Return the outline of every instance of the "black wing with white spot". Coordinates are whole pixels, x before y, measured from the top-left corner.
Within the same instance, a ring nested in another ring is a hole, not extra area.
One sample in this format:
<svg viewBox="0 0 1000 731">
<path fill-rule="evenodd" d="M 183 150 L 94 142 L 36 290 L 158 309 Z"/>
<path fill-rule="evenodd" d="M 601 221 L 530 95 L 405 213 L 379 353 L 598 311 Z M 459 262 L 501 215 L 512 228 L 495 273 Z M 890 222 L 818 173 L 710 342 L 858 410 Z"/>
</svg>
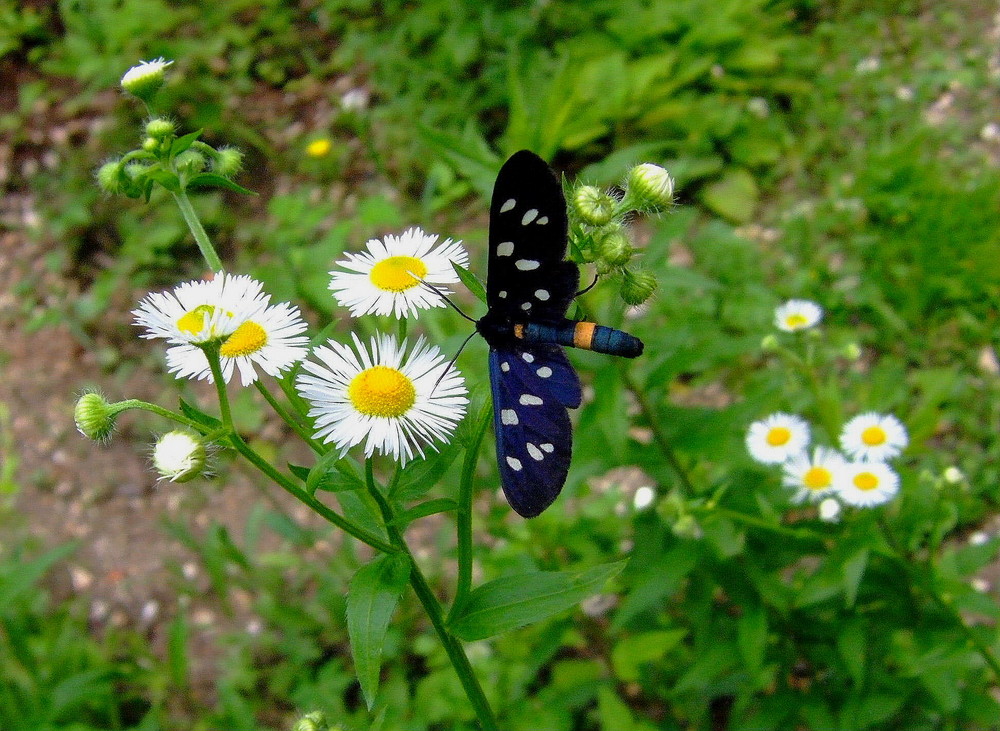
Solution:
<svg viewBox="0 0 1000 731">
<path fill-rule="evenodd" d="M 516 350 L 490 350 L 489 366 L 493 400 L 498 462 L 503 490 L 509 503 L 516 512 L 526 518 L 537 516 L 556 499 L 566 481 L 572 449 L 572 430 L 567 408 L 577 408 L 582 400 L 578 377 L 558 345 L 530 344 Z"/>
<path fill-rule="evenodd" d="M 517 322 L 538 321 L 561 322 L 578 288 L 579 272 L 576 264 L 564 260 L 567 246 L 567 219 L 566 204 L 560 183 L 545 161 L 525 149 L 511 156 L 500 170 L 494 189 L 490 212 L 487 300 L 489 308 Z"/>
</svg>

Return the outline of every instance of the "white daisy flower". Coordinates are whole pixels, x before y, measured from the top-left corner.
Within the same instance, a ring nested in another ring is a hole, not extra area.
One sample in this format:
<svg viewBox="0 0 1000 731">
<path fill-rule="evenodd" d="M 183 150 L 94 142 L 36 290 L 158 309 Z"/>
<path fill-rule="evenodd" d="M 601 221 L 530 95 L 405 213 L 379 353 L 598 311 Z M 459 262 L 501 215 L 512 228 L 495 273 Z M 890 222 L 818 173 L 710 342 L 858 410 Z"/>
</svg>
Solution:
<svg viewBox="0 0 1000 731">
<path fill-rule="evenodd" d="M 813 449 L 811 457 L 807 452 L 802 452 L 790 458 L 783 466 L 783 484 L 796 490 L 792 500 L 799 503 L 808 501 L 817 502 L 829 496 L 834 490 L 834 476 L 845 460 L 837 451 L 819 446 Z"/>
<path fill-rule="evenodd" d="M 200 437 L 183 430 L 174 430 L 160 437 L 153 450 L 153 465 L 162 478 L 179 483 L 188 482 L 203 473 L 206 463 L 206 448 Z"/>
<path fill-rule="evenodd" d="M 841 503 L 834 498 L 829 497 L 821 500 L 818 507 L 818 514 L 821 521 L 828 522 L 838 522 L 842 510 Z"/>
<path fill-rule="evenodd" d="M 357 336 L 352 334 L 355 348 L 330 340 L 327 347 L 319 347 L 314 352 L 320 363 L 305 361 L 296 385 L 300 395 L 311 404 L 309 415 L 315 419 L 315 437 L 335 444 L 343 452 L 365 441 L 365 456 L 370 457 L 375 451 L 390 455 L 402 464 L 414 457 L 414 452 L 423 456 L 422 446 L 432 444 L 435 440 L 446 441 L 464 414 L 468 400 L 463 380 L 457 370 L 449 367 L 439 349 L 420 338 L 406 356 L 406 340 L 398 344 L 394 336 L 382 334 L 371 340 L 370 349 L 366 349 Z"/>
<path fill-rule="evenodd" d="M 823 313 L 822 308 L 813 301 L 792 299 L 777 307 L 775 311 L 775 326 L 779 329 L 786 332 L 795 332 L 813 327 L 821 320 Z"/>
<path fill-rule="evenodd" d="M 464 267 L 468 266 L 468 255 L 460 243 L 448 239 L 437 245 L 438 236 L 426 233 L 418 228 L 409 228 L 401 236 L 388 235 L 382 240 L 374 239 L 367 241 L 367 251 L 359 254 L 347 253 L 347 259 L 336 264 L 347 271 L 332 271 L 329 287 L 340 304 L 350 309 L 352 315 L 356 317 L 367 314 L 386 315 L 392 313 L 398 318 L 416 317 L 420 309 L 445 306 L 445 302 L 437 293 L 422 285 L 418 278 L 436 287 L 444 294 L 451 294 L 450 290 L 441 285 L 460 281 L 452 266 L 452 261 Z"/>
<path fill-rule="evenodd" d="M 757 461 L 764 464 L 779 464 L 807 449 L 810 439 L 809 425 L 800 417 L 784 413 L 775 413 L 765 419 L 751 424 L 746 437 L 746 445 L 752 457 Z"/>
<path fill-rule="evenodd" d="M 266 305 L 269 297 L 262 293 L 262 285 L 247 275 L 235 276 L 220 272 L 210 281 L 199 280 L 183 283 L 169 292 L 149 294 L 132 313 L 135 317 L 135 324 L 148 329 L 142 338 L 162 338 L 174 344 L 199 345 L 228 337 L 241 325 L 246 316 Z"/>
<path fill-rule="evenodd" d="M 273 378 L 307 356 L 308 337 L 301 335 L 307 327 L 297 308 L 283 302 L 270 307 L 258 304 L 257 311 L 244 316 L 238 328 L 221 343 L 219 355 L 224 382 L 228 383 L 235 369 L 239 369 L 242 386 L 248 386 L 258 379 L 257 367 Z M 184 344 L 170 347 L 166 353 L 168 370 L 180 377 L 196 378 L 214 382 L 208 360 L 200 347 Z"/>
<path fill-rule="evenodd" d="M 847 504 L 859 507 L 869 507 L 884 504 L 893 498 L 899 491 L 899 476 L 884 462 L 845 462 L 835 473 L 835 487 L 841 500 Z"/>
<path fill-rule="evenodd" d="M 854 417 L 844 425 L 840 438 L 842 449 L 856 460 L 882 461 L 898 456 L 908 443 L 908 437 L 905 427 L 895 416 L 868 412 Z"/>
</svg>

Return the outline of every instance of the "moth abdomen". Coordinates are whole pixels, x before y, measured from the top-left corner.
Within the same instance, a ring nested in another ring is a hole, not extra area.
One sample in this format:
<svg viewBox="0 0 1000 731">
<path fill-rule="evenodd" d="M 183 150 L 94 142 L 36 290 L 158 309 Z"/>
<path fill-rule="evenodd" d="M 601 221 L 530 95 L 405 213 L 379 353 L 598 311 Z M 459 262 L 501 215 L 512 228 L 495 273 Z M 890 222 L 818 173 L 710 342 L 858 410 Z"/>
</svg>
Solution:
<svg viewBox="0 0 1000 731">
<path fill-rule="evenodd" d="M 551 343 L 593 351 L 601 353 L 633 358 L 643 353 L 644 345 L 641 340 L 623 331 L 589 322 L 580 322 L 567 320 L 560 324 L 532 323 L 515 326 L 515 336 L 527 342 L 538 343 Z"/>
</svg>

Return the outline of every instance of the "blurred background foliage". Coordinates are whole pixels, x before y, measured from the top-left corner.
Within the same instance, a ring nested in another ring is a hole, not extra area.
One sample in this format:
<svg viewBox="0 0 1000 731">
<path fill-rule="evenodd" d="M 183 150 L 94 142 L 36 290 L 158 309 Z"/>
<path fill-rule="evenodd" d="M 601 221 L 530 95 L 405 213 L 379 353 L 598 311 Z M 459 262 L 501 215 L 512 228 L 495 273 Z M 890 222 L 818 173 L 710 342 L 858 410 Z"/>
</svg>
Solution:
<svg viewBox="0 0 1000 731">
<path fill-rule="evenodd" d="M 277 299 L 294 299 L 318 326 L 340 319 L 325 286 L 332 261 L 368 238 L 415 224 L 465 241 L 483 275 L 487 196 L 501 160 L 526 146 L 587 183 L 613 186 L 632 162 L 662 163 L 677 177 L 680 208 L 658 219 L 634 222 L 646 265 L 660 278 L 659 296 L 640 312 L 626 312 L 598 287 L 585 301 L 587 312 L 644 338 L 648 354 L 631 366 L 585 352 L 572 355 L 593 395 L 578 416 L 573 471 L 560 504 L 532 522 L 513 521 L 500 500 L 479 512 L 482 577 L 634 558 L 613 589 L 574 614 L 470 647 L 474 663 L 511 730 L 990 728 L 998 721 L 996 702 L 967 643 L 942 614 L 893 588 L 897 569 L 868 558 L 862 525 L 828 553 L 727 519 L 701 515 L 698 536 L 684 535 L 668 499 L 645 511 L 631 505 L 636 485 L 653 485 L 661 498 L 680 488 L 744 514 L 768 517 L 787 503 L 772 473 L 750 463 L 741 442 L 747 423 L 777 409 L 810 411 L 802 386 L 760 352 L 775 304 L 794 295 L 823 304 L 830 348 L 860 344 L 862 359 L 835 363 L 847 414 L 875 408 L 899 413 L 914 437 L 902 474 L 915 496 L 897 508 L 900 528 L 912 541 L 941 524 L 954 541 L 945 576 L 966 610 L 994 614 L 967 591 L 968 579 L 994 558 L 997 540 L 970 547 L 960 540 L 995 514 L 998 457 L 995 339 L 1000 291 L 998 137 L 994 19 L 975 3 L 746 0 L 422 3 L 62 0 L 54 3 L 0 1 L 0 129 L 12 149 L 4 184 L 36 197 L 39 219 L 21 231 L 47 249 L 45 267 L 65 273 L 75 287 L 44 297 L 28 282 L 18 294 L 28 328 L 68 322 L 84 346 L 99 348 L 110 370 L 149 353 L 128 345 L 133 294 L 200 275 L 203 265 L 177 211 L 156 195 L 150 205 L 104 198 L 92 181 L 99 162 L 134 145 L 141 117 L 116 89 L 122 72 L 143 58 L 176 59 L 160 101 L 184 130 L 204 129 L 207 142 L 239 145 L 248 156 L 241 182 L 259 197 L 207 192 L 195 204 L 232 270 L 253 273 Z M 306 548 L 327 537 L 260 506 L 242 535 L 174 523 L 165 527 L 199 558 L 221 607 L 235 586 L 249 593 L 260 632 L 230 632 L 218 641 L 214 688 L 192 700 L 191 626 L 183 611 L 170 620 L 166 642 L 153 649 L 141 633 L 104 628 L 92 635 L 80 597 L 52 598 L 44 578 L 71 548 L 0 542 L 0 728 L 9 729 L 287 728 L 299 712 L 321 707 L 345 729 L 472 729 L 457 680 L 414 606 L 404 603 L 388 636 L 381 702 L 375 714 L 365 712 L 346 650 L 343 594 L 359 559 L 348 545 L 322 565 L 306 559 Z M 945 520 L 918 512 L 934 498 L 920 485 L 952 464 L 968 477 Z M 467 334 L 453 313 L 439 311 L 419 323 L 448 352 Z M 485 381 L 485 344 L 475 341 L 458 362 L 473 384 Z M 452 551 L 448 530 L 438 527 L 424 539 L 434 555 Z M 689 487 L 662 451 L 661 439 L 672 443 Z M 325 156 L 306 153 L 317 138 L 333 143 Z M 496 484 L 495 468 L 484 458 L 482 485 Z M 178 574 L 179 597 L 200 591 Z M 263 534 L 278 538 L 279 548 L 260 549 Z"/>
</svg>

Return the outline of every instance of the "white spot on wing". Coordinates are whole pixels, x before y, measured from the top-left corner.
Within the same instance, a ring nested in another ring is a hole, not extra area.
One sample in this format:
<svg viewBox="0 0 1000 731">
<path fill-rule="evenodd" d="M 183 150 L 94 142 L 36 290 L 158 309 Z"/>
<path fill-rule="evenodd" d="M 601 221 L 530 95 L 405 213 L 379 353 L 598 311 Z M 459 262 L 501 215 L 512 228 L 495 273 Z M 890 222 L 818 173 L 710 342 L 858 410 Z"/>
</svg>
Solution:
<svg viewBox="0 0 1000 731">
<path fill-rule="evenodd" d="M 540 266 L 539 262 L 536 260 L 520 259 L 515 262 L 516 268 L 523 271 L 528 271 L 536 269 Z"/>
<path fill-rule="evenodd" d="M 537 375 L 542 378 L 550 378 L 553 372 L 552 369 L 546 366 L 544 366 L 536 370 Z"/>
<path fill-rule="evenodd" d="M 522 304 L 522 309 L 526 311 L 531 309 L 532 303 L 530 302 L 526 302 Z"/>
<path fill-rule="evenodd" d="M 545 225 L 549 222 L 547 221 L 549 220 L 547 216 L 543 216 L 536 221 L 536 224 L 541 225 Z"/>
<path fill-rule="evenodd" d="M 513 409 L 501 409 L 501 421 L 503 425 L 517 425 L 519 421 L 517 414 Z"/>
<path fill-rule="evenodd" d="M 542 443 L 539 447 L 546 452 L 551 453 L 554 451 L 554 445 L 551 443 Z"/>
<path fill-rule="evenodd" d="M 496 248 L 496 252 L 498 256 L 509 256 L 513 253 L 514 247 L 514 243 L 510 241 L 505 241 L 498 244 Z"/>
<path fill-rule="evenodd" d="M 516 204 L 516 200 L 512 198 L 504 202 L 500 209 L 500 213 L 504 213 L 514 208 Z"/>
<path fill-rule="evenodd" d="M 534 362 L 535 359 L 532 353 L 524 352 L 521 357 L 525 362 L 530 363 Z"/>
<path fill-rule="evenodd" d="M 547 290 L 543 289 L 537 289 L 534 294 L 537 299 L 541 301 L 546 301 L 550 298 L 550 294 Z"/>
<path fill-rule="evenodd" d="M 508 372 L 510 369 L 509 363 L 505 362 L 501 362 L 500 367 L 503 372 Z"/>
<path fill-rule="evenodd" d="M 542 405 L 543 401 L 540 397 L 529 394 L 521 394 L 519 401 L 521 405 L 530 406 L 535 406 Z"/>
<path fill-rule="evenodd" d="M 528 452 L 533 459 L 537 461 L 543 461 L 544 455 L 542 451 L 532 443 L 526 443 L 526 447 Z"/>
<path fill-rule="evenodd" d="M 506 290 L 502 290 L 498 292 L 498 296 L 502 299 L 506 298 L 508 294 Z"/>
<path fill-rule="evenodd" d="M 527 225 L 533 221 L 537 217 L 538 213 L 537 209 L 532 208 L 526 211 L 522 218 L 521 225 Z"/>
<path fill-rule="evenodd" d="M 522 463 L 519 459 L 509 456 L 506 459 L 509 466 L 515 471 L 521 471 L 522 467 Z"/>
</svg>

